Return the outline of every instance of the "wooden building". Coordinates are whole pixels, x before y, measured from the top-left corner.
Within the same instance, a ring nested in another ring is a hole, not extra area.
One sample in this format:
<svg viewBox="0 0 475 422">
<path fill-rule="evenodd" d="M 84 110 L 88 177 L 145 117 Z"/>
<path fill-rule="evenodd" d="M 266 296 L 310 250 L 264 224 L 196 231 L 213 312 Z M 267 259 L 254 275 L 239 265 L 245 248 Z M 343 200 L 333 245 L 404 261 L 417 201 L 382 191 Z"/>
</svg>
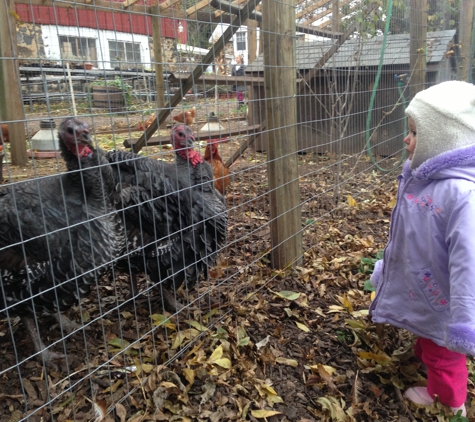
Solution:
<svg viewBox="0 0 475 422">
<path fill-rule="evenodd" d="M 297 82 L 297 114 L 299 151 L 304 152 L 340 152 L 346 154 L 354 154 L 363 150 L 372 132 L 377 128 L 369 143 L 375 155 L 389 156 L 402 151 L 406 122 L 404 110 L 409 100 L 409 89 L 403 89 L 410 84 L 409 34 L 396 34 L 387 37 L 379 80 L 375 89 L 384 37 L 380 36 L 369 39 L 348 39 L 307 84 L 301 78 L 312 69 L 331 45 L 332 41 L 297 42 L 296 54 L 298 71 Z M 453 78 L 454 68 L 452 46 L 455 30 L 427 33 L 427 50 L 421 56 L 427 63 L 426 84 L 430 85 Z M 255 85 L 249 89 L 249 125 L 259 124 L 267 118 L 265 107 L 265 89 L 263 85 Z M 263 54 L 246 68 L 247 75 L 262 76 L 264 71 Z M 265 132 L 254 142 L 254 150 L 266 151 L 267 140 Z M 371 104 L 374 89 L 375 97 Z M 368 126 L 368 114 L 371 120 Z"/>
</svg>

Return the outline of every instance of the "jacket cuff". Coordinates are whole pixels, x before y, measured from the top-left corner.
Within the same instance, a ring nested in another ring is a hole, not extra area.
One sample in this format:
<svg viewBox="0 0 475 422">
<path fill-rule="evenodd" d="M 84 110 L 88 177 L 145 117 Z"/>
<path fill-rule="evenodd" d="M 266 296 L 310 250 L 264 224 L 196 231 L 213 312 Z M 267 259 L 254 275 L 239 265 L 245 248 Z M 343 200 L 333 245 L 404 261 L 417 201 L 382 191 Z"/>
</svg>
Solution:
<svg viewBox="0 0 475 422">
<path fill-rule="evenodd" d="M 475 326 L 461 323 L 451 324 L 448 326 L 447 337 L 446 343 L 448 348 L 453 351 L 465 354 L 475 355 Z"/>
<path fill-rule="evenodd" d="M 370 278 L 370 281 L 372 285 L 376 288 L 381 280 L 383 267 L 384 261 L 382 260 L 378 260 L 375 264 L 373 272 Z"/>
</svg>

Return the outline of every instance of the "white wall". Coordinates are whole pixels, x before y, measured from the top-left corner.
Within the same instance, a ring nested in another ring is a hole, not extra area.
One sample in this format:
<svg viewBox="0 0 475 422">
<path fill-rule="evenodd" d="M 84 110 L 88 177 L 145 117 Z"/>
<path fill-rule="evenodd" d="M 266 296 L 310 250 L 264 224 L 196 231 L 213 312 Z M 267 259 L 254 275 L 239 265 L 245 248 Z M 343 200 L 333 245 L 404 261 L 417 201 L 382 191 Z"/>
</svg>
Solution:
<svg viewBox="0 0 475 422">
<path fill-rule="evenodd" d="M 42 25 L 42 34 L 44 45 L 46 58 L 53 61 L 61 59 L 61 54 L 59 40 L 59 36 L 70 36 L 96 39 L 96 45 L 98 60 L 97 64 L 94 62 L 94 67 L 109 69 L 112 68 L 110 61 L 109 45 L 107 41 L 123 41 L 127 42 L 140 43 L 140 48 L 142 64 L 145 67 L 152 68 L 149 41 L 148 36 L 105 30 L 100 30 L 96 29 L 50 25 Z M 131 67 L 135 67 L 135 63 L 131 63 Z"/>
</svg>

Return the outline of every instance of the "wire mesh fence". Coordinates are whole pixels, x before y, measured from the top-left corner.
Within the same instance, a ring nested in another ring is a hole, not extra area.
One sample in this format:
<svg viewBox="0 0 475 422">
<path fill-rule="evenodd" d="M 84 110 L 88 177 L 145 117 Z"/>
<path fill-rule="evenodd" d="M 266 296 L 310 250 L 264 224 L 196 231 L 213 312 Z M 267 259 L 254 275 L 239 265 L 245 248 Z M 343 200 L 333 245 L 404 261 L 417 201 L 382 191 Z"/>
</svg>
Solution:
<svg viewBox="0 0 475 422">
<path fill-rule="evenodd" d="M 279 406 L 284 391 L 272 388 L 273 376 L 286 380 L 279 364 L 310 375 L 311 356 L 322 364 L 330 358 L 314 336 L 325 309 L 340 302 L 330 285 L 351 289 L 354 298 L 362 298 L 365 273 L 359 270 L 362 257 L 374 257 L 386 239 L 372 227 L 387 227 L 395 178 L 405 157 L 403 139 L 408 129 L 404 109 L 417 90 L 453 78 L 470 80 L 473 58 L 470 40 L 462 47 L 457 38 L 468 33 L 453 2 L 367 1 L 187 1 L 65 1 L 4 0 L 0 2 L 0 158 L 0 264 L 1 298 L 0 419 L 13 421 L 148 420 L 243 420 L 274 415 L 271 409 L 285 413 Z M 314 390 L 311 399 L 299 398 L 298 417 L 324 418 Z M 299 312 L 318 298 L 315 314 L 305 319 Z M 310 347 L 296 352 L 288 345 L 309 340 Z M 460 63 L 468 64 L 465 76 L 460 74 Z M 290 320 L 295 331 L 283 330 Z"/>
</svg>

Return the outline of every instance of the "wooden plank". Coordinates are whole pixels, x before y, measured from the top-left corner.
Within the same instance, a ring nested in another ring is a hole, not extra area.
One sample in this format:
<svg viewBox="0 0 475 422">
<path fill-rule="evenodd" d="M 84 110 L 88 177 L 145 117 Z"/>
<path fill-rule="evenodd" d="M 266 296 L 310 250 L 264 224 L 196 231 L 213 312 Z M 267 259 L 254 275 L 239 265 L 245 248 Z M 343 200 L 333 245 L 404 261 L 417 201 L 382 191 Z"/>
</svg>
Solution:
<svg viewBox="0 0 475 422">
<path fill-rule="evenodd" d="M 250 126 L 242 127 L 238 129 L 226 131 L 220 131 L 198 132 L 195 133 L 195 141 L 206 141 L 212 139 L 222 139 L 234 136 L 240 135 L 247 136 L 248 132 L 253 132 L 261 127 L 261 125 Z M 161 145 L 170 144 L 171 142 L 170 136 L 165 136 L 161 137 L 151 137 L 147 142 L 147 146 Z M 125 148 L 130 148 L 137 144 L 139 139 L 126 139 L 123 144 Z"/>
<path fill-rule="evenodd" d="M 219 85 L 233 85 L 235 84 L 251 86 L 264 84 L 264 77 L 250 76 L 242 76 L 220 75 L 203 74 L 199 77 L 195 78 L 195 82 L 199 82 L 200 84 Z M 173 81 L 181 81 L 185 80 L 189 78 L 191 74 L 189 73 L 185 73 L 181 74 L 174 74 Z"/>
<path fill-rule="evenodd" d="M 334 8 L 330 7 L 325 11 L 320 13 L 306 20 L 303 24 L 304 25 L 310 25 L 314 22 L 326 16 L 331 13 L 333 14 L 333 9 Z M 340 7 L 348 4 L 352 2 L 354 0 L 345 0 L 340 2 Z M 332 20 L 336 20 L 335 19 L 332 15 Z"/>
<path fill-rule="evenodd" d="M 186 14 L 189 15 L 195 13 L 209 5 L 211 0 L 202 0 L 186 10 Z"/>
<path fill-rule="evenodd" d="M 296 77 L 295 0 L 263 0 L 263 11 L 262 35 L 264 45 L 265 87 L 266 109 L 269 148 L 267 149 L 268 159 L 268 167 L 271 252 L 271 264 L 273 268 L 280 269 L 300 264 L 302 259 L 302 233 L 297 146 L 297 110 Z"/>
<path fill-rule="evenodd" d="M 321 58 L 316 64 L 314 68 L 312 69 L 304 76 L 299 84 L 300 85 L 299 89 L 300 93 L 310 81 L 316 76 L 317 76 L 321 69 L 324 65 L 338 50 L 341 46 L 353 33 L 357 27 L 357 23 L 353 23 L 355 24 L 350 25 L 346 31 L 338 37 L 335 43 L 325 52 Z M 368 14 L 372 12 L 372 10 L 378 6 L 378 4 L 374 2 L 368 6 Z"/>
<path fill-rule="evenodd" d="M 332 0 L 332 18 L 333 22 L 332 24 L 332 28 L 335 32 L 339 32 L 340 30 L 340 0 Z"/>
<path fill-rule="evenodd" d="M 419 91 L 425 90 L 426 72 L 426 54 L 425 56 L 427 41 L 427 0 L 410 0 L 410 65 L 411 77 L 410 94 L 412 99 Z"/>
<path fill-rule="evenodd" d="M 166 1 L 160 4 L 160 11 L 163 12 L 168 9 L 173 7 L 176 4 L 182 1 L 183 0 L 166 0 Z"/>
<path fill-rule="evenodd" d="M 239 28 L 260 1 L 261 0 L 251 0 L 242 8 L 240 13 L 236 16 L 230 26 L 226 29 L 222 35 L 202 60 L 202 63 L 195 67 L 192 73 L 182 84 L 181 89 L 176 92 L 165 108 L 159 112 L 157 117 L 146 130 L 133 147 L 133 151 L 139 151 L 156 131 L 158 127 L 170 114 L 172 109 L 178 105 L 182 101 L 184 93 L 191 89 L 197 79 L 201 77 L 203 73 L 204 65 L 210 64 L 219 53 L 223 50 L 225 46 L 231 39 L 234 34 Z"/>
<path fill-rule="evenodd" d="M 12 39 L 16 46 L 17 38 L 16 33 L 17 27 L 14 15 L 14 4 L 13 0 L 0 1 L 0 56 L 2 59 L 0 61 L 0 121 L 14 121 L 8 124 L 10 144 L 10 154 L 12 164 L 22 166 L 28 164 L 26 137 L 21 90 L 20 79 L 18 70 L 18 63 L 15 49 L 12 45 Z"/>
<path fill-rule="evenodd" d="M 216 12 L 215 10 L 214 16 L 217 17 L 221 16 L 221 15 L 225 14 L 225 11 L 221 10 L 217 10 Z M 233 4 L 238 5 L 242 4 L 246 2 L 246 0 L 233 0 L 232 3 Z M 256 8 L 257 11 L 258 9 L 260 5 L 259 4 Z"/>
<path fill-rule="evenodd" d="M 263 120 L 262 124 L 248 127 L 249 132 L 253 132 L 243 141 L 241 143 L 239 147 L 228 160 L 224 164 L 226 168 L 229 168 L 254 142 L 262 133 L 265 130 L 267 122 Z"/>
<path fill-rule="evenodd" d="M 319 8 L 325 5 L 330 0 L 321 0 L 317 2 L 306 7 L 296 14 L 296 19 L 299 19 L 310 13 Z"/>
<path fill-rule="evenodd" d="M 317 27 L 313 27 L 296 24 L 296 31 L 298 32 L 316 35 L 333 38 L 342 34 L 336 34 L 332 31 L 322 30 Z M 236 14 L 239 12 L 239 6 L 236 6 L 224 0 L 212 0 L 211 5 L 216 8 L 225 11 L 229 13 Z M 249 18 L 262 23 L 263 14 L 259 12 L 250 13 Z M 221 16 L 224 17 L 225 15 Z"/>
<path fill-rule="evenodd" d="M 460 62 L 457 71 L 457 80 L 469 82 L 469 71 L 471 66 L 470 61 L 472 37 L 472 30 L 474 11 L 475 0 L 462 0 L 460 3 L 459 35 L 459 42 Z"/>
<path fill-rule="evenodd" d="M 247 22 L 247 29 L 248 51 L 248 63 L 251 63 L 258 57 L 257 52 L 257 34 L 258 22 L 248 18 Z"/>
<path fill-rule="evenodd" d="M 141 0 L 125 0 L 121 3 L 123 4 L 123 8 L 126 10 Z"/>
<path fill-rule="evenodd" d="M 161 36 L 161 25 L 160 8 L 156 5 L 151 7 L 152 30 L 154 57 L 154 63 L 156 87 L 156 94 L 157 92 L 156 101 L 157 109 L 162 110 L 165 106 L 166 103 L 165 98 L 165 85 L 163 71 L 164 73 Z M 162 128 L 165 123 L 165 120 L 161 126 Z"/>
</svg>

